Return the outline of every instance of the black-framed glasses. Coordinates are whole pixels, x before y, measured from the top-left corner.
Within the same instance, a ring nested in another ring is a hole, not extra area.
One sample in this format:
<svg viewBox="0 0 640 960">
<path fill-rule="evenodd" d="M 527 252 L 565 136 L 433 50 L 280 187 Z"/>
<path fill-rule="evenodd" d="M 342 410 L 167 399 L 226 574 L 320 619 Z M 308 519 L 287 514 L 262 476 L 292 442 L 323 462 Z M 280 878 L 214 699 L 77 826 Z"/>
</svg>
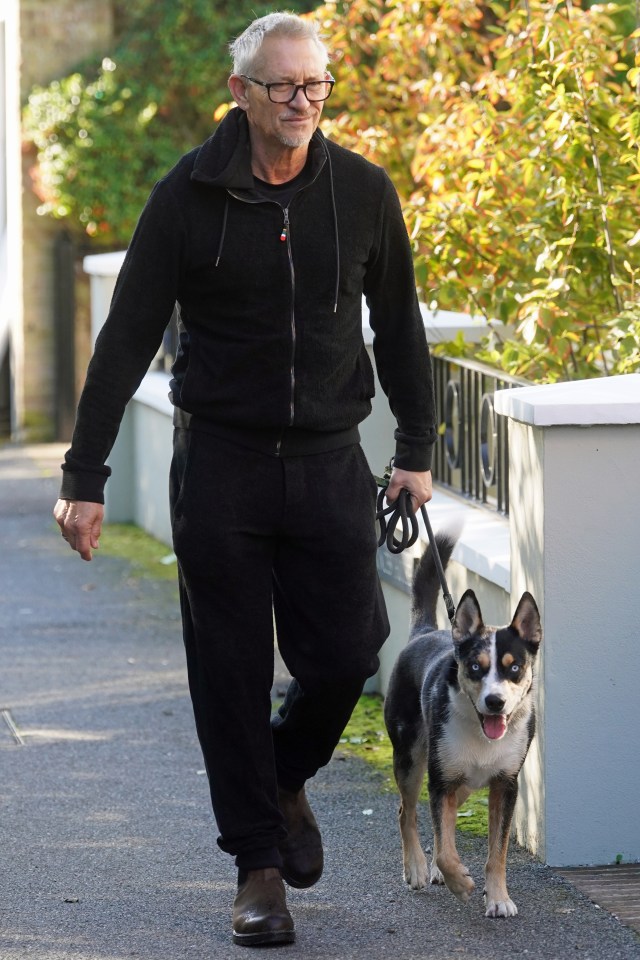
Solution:
<svg viewBox="0 0 640 960">
<path fill-rule="evenodd" d="M 332 78 L 298 84 L 287 82 L 276 82 L 266 83 L 246 75 L 240 75 L 245 79 L 266 89 L 270 102 L 284 104 L 292 102 L 301 89 L 309 102 L 317 102 L 327 100 L 331 93 L 336 80 Z"/>
</svg>

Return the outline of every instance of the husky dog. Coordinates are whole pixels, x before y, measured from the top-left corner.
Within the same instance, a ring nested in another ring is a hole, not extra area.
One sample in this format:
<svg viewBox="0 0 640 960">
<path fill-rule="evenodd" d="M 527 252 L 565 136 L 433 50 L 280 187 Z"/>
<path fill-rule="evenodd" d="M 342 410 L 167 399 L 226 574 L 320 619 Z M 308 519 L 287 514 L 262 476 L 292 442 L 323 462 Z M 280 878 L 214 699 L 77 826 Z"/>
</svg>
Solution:
<svg viewBox="0 0 640 960">
<path fill-rule="evenodd" d="M 535 659 L 542 637 L 540 618 L 534 598 L 526 591 L 520 600 L 510 625 L 497 628 L 484 625 L 475 592 L 467 590 L 458 604 L 451 633 L 436 629 L 436 612 L 439 584 L 431 547 L 427 548 L 418 566 L 413 585 L 413 614 L 410 640 L 394 666 L 385 703 L 385 721 L 393 747 L 394 773 L 401 797 L 399 816 L 405 880 L 415 890 L 428 884 L 445 884 L 460 901 L 467 903 L 475 885 L 458 855 L 455 840 L 457 810 L 473 791 L 489 786 L 489 822 L 488 857 L 485 868 L 485 908 L 487 917 L 509 917 L 518 913 L 506 887 L 506 860 L 512 818 L 518 790 L 517 778 L 534 734 L 535 717 L 532 691 Z M 428 774 L 431 815 L 434 835 L 431 873 L 417 831 L 417 804 L 426 770 Z M 456 539 L 440 533 L 436 539 L 444 568 L 448 564 Z"/>
</svg>

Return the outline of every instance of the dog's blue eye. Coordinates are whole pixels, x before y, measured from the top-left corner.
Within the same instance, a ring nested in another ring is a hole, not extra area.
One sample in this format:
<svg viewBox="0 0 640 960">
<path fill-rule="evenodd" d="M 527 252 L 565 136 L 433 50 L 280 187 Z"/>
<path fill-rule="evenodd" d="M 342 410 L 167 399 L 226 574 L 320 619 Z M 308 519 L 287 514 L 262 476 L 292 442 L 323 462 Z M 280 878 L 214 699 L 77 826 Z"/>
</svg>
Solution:
<svg viewBox="0 0 640 960">
<path fill-rule="evenodd" d="M 479 664 L 475 663 L 474 662 L 471 666 L 471 672 L 476 673 L 480 672 L 480 668 Z"/>
<path fill-rule="evenodd" d="M 519 673 L 520 671 L 520 666 L 516 664 L 511 665 L 511 673 L 515 675 Z"/>
</svg>

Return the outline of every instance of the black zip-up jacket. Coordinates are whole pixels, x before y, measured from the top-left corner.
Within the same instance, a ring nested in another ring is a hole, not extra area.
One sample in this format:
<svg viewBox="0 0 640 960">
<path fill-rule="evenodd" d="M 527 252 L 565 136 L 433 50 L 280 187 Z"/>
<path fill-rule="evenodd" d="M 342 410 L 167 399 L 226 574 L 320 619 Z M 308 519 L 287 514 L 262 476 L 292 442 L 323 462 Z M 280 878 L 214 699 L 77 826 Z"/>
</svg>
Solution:
<svg viewBox="0 0 640 960">
<path fill-rule="evenodd" d="M 436 431 L 430 360 L 416 294 L 411 250 L 397 194 L 384 170 L 324 138 L 317 130 L 311 141 L 307 180 L 286 208 L 256 192 L 251 171 L 248 123 L 244 112 L 234 107 L 208 141 L 188 154 L 155 186 L 141 216 L 117 281 L 109 315 L 98 338 L 79 405 L 72 445 L 65 458 L 61 497 L 102 503 L 110 468 L 105 465 L 127 404 L 149 367 L 177 301 L 181 320 L 181 345 L 173 370 L 171 401 L 192 415 L 191 424 L 276 455 L 331 449 L 357 437 L 357 425 L 369 414 L 374 390 L 373 373 L 362 337 L 361 310 L 363 292 L 369 305 L 377 372 L 397 422 L 395 465 L 408 470 L 428 470 Z"/>
</svg>

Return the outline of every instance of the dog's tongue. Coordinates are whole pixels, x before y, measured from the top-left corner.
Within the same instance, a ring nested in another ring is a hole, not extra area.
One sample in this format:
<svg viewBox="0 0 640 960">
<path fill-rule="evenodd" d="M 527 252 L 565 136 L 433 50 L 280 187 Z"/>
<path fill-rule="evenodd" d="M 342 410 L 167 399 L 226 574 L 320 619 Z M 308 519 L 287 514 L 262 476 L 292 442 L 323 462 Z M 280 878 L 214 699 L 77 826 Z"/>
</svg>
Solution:
<svg viewBox="0 0 640 960">
<path fill-rule="evenodd" d="M 483 715 L 483 730 L 488 739 L 495 740 L 499 739 L 505 734 L 507 727 L 506 718 L 502 715 Z"/>
</svg>

